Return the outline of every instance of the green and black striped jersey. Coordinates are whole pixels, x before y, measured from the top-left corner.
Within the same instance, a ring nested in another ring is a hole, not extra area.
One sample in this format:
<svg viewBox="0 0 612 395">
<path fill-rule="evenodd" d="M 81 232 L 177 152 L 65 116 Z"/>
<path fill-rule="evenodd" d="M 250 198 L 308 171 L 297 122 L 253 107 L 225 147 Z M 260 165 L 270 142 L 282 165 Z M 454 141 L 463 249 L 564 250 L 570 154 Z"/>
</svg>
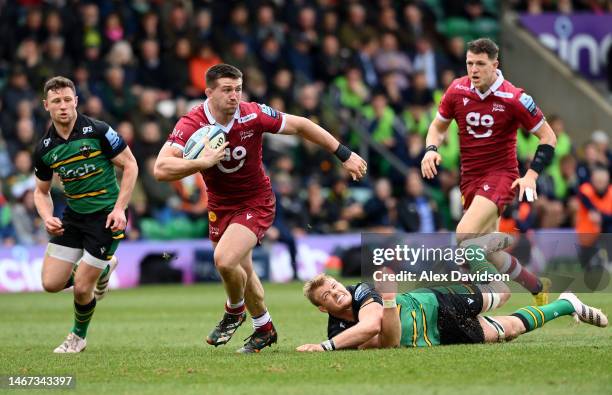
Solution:
<svg viewBox="0 0 612 395">
<path fill-rule="evenodd" d="M 111 160 L 126 148 L 126 143 L 114 129 L 104 122 L 90 118 L 79 113 L 75 125 L 67 140 L 59 136 L 53 124 L 39 143 L 34 154 L 35 174 L 40 180 L 47 181 L 51 180 L 53 171 L 58 174 L 63 184 L 68 206 L 77 213 L 85 214 L 103 210 L 112 210 L 118 196 L 119 188 L 114 166 Z"/>
</svg>

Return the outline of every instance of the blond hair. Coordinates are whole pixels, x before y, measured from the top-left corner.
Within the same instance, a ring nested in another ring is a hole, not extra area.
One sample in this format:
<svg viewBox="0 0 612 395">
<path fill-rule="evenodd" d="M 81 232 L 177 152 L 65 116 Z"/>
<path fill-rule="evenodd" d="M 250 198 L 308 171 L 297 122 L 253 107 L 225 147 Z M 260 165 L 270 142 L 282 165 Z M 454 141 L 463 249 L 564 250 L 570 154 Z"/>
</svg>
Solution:
<svg viewBox="0 0 612 395">
<path fill-rule="evenodd" d="M 319 306 L 319 303 L 315 300 L 314 296 L 314 292 L 320 287 L 328 280 L 332 278 L 324 273 L 316 276 L 312 279 L 306 282 L 303 287 L 303 292 L 305 297 L 315 306 Z"/>
</svg>

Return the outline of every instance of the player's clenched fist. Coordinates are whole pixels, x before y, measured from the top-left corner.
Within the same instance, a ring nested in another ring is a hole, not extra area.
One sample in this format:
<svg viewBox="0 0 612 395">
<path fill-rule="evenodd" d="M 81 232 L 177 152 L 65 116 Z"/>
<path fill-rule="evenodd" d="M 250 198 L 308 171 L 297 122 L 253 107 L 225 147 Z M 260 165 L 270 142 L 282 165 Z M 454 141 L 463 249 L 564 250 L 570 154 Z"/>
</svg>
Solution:
<svg viewBox="0 0 612 395">
<path fill-rule="evenodd" d="M 422 176 L 425 178 L 430 179 L 434 178 L 437 174 L 437 170 L 436 166 L 440 164 L 442 159 L 440 154 L 435 151 L 427 151 L 424 156 L 421 165 Z"/>
<path fill-rule="evenodd" d="M 354 181 L 356 181 L 362 178 L 366 175 L 367 171 L 367 165 L 366 161 L 356 154 L 357 153 L 352 152 L 348 160 L 342 163 L 342 165 L 349 173 Z"/>
<path fill-rule="evenodd" d="M 46 231 L 50 234 L 55 236 L 58 235 L 62 235 L 64 231 L 63 226 L 61 220 L 57 217 L 50 217 L 44 220 Z"/>
</svg>

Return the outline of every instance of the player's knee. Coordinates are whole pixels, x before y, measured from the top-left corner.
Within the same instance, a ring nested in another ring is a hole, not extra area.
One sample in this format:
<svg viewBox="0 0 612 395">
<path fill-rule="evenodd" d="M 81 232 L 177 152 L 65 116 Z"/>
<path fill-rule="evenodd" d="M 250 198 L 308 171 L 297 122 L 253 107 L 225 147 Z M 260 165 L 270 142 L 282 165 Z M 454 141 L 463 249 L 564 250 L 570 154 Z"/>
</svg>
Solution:
<svg viewBox="0 0 612 395">
<path fill-rule="evenodd" d="M 222 273 L 228 271 L 232 270 L 238 263 L 235 256 L 230 252 L 227 251 L 223 252 L 218 252 L 218 248 L 214 254 L 214 260 L 216 268 Z"/>
<path fill-rule="evenodd" d="M 93 292 L 93 287 L 88 284 L 78 283 L 74 285 L 74 295 L 76 300 L 80 300 L 89 299 Z"/>
<path fill-rule="evenodd" d="M 60 282 L 51 280 L 51 279 L 44 278 L 42 279 L 42 283 L 43 289 L 47 292 L 52 293 L 56 293 L 62 290 L 63 289 L 65 284 L 61 284 Z"/>
</svg>

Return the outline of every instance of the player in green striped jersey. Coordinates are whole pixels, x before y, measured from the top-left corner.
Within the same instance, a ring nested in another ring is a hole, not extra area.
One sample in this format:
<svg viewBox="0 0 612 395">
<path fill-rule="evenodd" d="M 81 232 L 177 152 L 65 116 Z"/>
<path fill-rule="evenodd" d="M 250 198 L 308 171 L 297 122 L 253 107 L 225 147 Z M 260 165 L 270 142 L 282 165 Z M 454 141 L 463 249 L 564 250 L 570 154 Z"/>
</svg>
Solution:
<svg viewBox="0 0 612 395">
<path fill-rule="evenodd" d="M 101 299 L 107 291 L 110 274 L 117 264 L 114 254 L 120 240 L 124 238 L 124 230 L 127 224 L 126 210 L 138 173 L 136 160 L 122 138 L 106 123 L 85 116 L 77 112 L 78 100 L 73 82 L 65 77 L 55 77 L 46 82 L 44 89 L 44 108 L 49 112 L 52 122 L 51 126 L 39 143 L 34 154 L 36 185 L 34 197 L 38 212 L 51 236 L 43 261 L 42 282 L 44 289 L 49 292 L 57 292 L 74 285 L 74 326 L 64 342 L 53 351 L 57 353 L 75 353 L 85 349 L 87 330 L 95 309 L 96 301 Z M 61 218 L 54 217 L 50 190 L 53 173 L 57 174 L 62 183 L 67 201 L 67 207 Z M 122 169 L 123 176 L 119 187 L 114 167 Z"/>
<path fill-rule="evenodd" d="M 501 306 L 510 296 L 509 289 L 501 282 L 485 284 L 454 285 L 419 289 L 412 292 L 399 294 L 392 292 L 382 294 L 365 282 L 346 287 L 332 277 L 321 274 L 304 285 L 304 295 L 321 311 L 328 314 L 328 339 L 319 344 L 304 344 L 296 349 L 307 352 L 354 348 L 423 347 L 450 344 L 470 344 L 511 340 L 522 334 L 541 327 L 547 322 L 562 316 L 576 315 L 582 321 L 600 327 L 607 327 L 608 319 L 600 310 L 583 304 L 574 294 L 567 292 L 561 294 L 558 300 L 542 306 L 526 306 L 507 316 L 483 316 L 482 314 Z M 494 267 L 484 262 L 470 262 L 470 270 L 474 272 L 495 271 Z"/>
</svg>

